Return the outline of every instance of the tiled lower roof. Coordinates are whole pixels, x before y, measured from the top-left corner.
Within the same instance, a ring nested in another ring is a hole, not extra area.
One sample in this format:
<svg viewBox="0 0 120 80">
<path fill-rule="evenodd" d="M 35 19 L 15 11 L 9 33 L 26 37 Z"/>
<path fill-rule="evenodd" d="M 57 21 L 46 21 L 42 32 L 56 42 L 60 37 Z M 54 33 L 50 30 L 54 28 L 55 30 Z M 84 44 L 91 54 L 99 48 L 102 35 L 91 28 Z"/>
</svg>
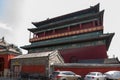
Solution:
<svg viewBox="0 0 120 80">
<path fill-rule="evenodd" d="M 50 54 L 56 52 L 54 51 L 48 51 L 50 52 L 45 52 L 35 53 L 23 54 L 16 57 L 13 59 L 22 58 L 28 58 L 41 57 L 46 57 L 50 55 Z"/>
<path fill-rule="evenodd" d="M 120 60 L 119 62 L 118 58 L 109 58 L 107 59 L 92 59 L 84 60 L 80 60 L 79 63 L 84 63 L 97 64 L 120 64 Z"/>
</svg>

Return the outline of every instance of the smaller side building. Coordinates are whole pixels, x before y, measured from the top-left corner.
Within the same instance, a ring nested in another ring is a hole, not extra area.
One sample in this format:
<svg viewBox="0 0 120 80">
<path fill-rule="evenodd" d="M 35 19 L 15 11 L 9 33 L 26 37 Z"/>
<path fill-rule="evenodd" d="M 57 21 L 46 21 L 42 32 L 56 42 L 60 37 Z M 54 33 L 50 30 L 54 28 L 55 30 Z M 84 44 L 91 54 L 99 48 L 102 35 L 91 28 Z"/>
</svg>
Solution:
<svg viewBox="0 0 120 80">
<path fill-rule="evenodd" d="M 11 60 L 11 67 L 14 73 L 19 74 L 19 73 L 23 74 L 27 73 L 28 75 L 31 74 L 37 73 L 41 75 L 41 76 L 45 76 L 48 77 L 49 75 L 49 73 L 51 73 L 50 65 L 54 64 L 55 63 L 60 63 L 58 64 L 62 63 L 60 64 L 64 63 L 64 61 L 60 54 L 59 54 L 57 50 L 55 50 L 53 51 L 46 52 L 36 53 L 26 54 L 20 55 L 16 57 Z"/>
<path fill-rule="evenodd" d="M 10 67 L 11 61 L 12 58 L 21 54 L 22 54 L 21 50 L 16 46 L 14 44 L 10 44 L 5 41 L 4 36 L 1 40 L 0 38 L 0 76 L 7 76 L 10 71 Z"/>
</svg>

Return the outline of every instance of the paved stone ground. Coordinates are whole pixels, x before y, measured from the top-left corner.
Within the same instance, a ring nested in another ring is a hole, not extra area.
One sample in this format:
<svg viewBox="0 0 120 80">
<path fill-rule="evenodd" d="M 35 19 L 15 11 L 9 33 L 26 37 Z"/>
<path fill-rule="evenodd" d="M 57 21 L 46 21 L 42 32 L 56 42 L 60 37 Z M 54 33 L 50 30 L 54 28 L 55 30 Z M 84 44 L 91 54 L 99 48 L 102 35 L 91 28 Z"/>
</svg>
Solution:
<svg viewBox="0 0 120 80">
<path fill-rule="evenodd" d="M 14 78 L 10 78 L 0 77 L 0 80 L 46 80 L 44 79 L 22 79 Z"/>
<path fill-rule="evenodd" d="M 0 77 L 0 80 L 19 80 L 15 78 L 10 78 Z"/>
<path fill-rule="evenodd" d="M 24 78 L 25 79 L 21 78 L 23 79 L 18 78 L 14 78 L 6 77 L 0 77 L 0 80 L 44 80 L 42 79 L 36 79 Z"/>
</svg>

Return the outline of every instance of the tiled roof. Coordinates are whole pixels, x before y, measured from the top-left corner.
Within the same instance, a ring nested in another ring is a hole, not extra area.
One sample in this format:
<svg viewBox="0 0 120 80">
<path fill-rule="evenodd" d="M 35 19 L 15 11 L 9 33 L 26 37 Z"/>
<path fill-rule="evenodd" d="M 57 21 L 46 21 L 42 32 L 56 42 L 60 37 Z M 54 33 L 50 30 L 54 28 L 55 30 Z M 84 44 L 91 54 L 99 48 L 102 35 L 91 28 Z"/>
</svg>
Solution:
<svg viewBox="0 0 120 80">
<path fill-rule="evenodd" d="M 112 64 L 110 63 L 115 64 L 119 64 L 120 62 L 118 58 L 108 58 L 110 59 L 105 59 L 104 62 L 106 64 Z"/>
<path fill-rule="evenodd" d="M 50 54 L 54 52 L 55 51 L 48 51 L 50 52 L 45 52 L 35 53 L 23 54 L 16 57 L 13 59 L 20 58 L 29 58 L 42 57 L 46 57 L 50 55 Z"/>
<path fill-rule="evenodd" d="M 81 16 L 91 13 L 93 14 L 99 12 L 99 4 L 96 5 L 86 9 L 75 12 L 68 14 L 60 16 L 50 19 L 45 20 L 40 22 L 35 22 L 31 23 L 33 24 L 37 27 L 41 27 L 42 25 L 46 25 L 47 24 L 56 22 L 70 18 L 77 16 Z"/>
<path fill-rule="evenodd" d="M 57 63 L 53 64 L 53 66 L 66 67 L 80 67 L 78 68 L 83 67 L 85 68 L 86 66 L 87 68 L 90 67 L 120 67 L 120 64 L 95 64 L 97 63 L 93 64 L 87 63 L 88 64 L 80 63 L 68 63 L 60 64 Z"/>
<path fill-rule="evenodd" d="M 10 44 L 5 41 L 4 36 L 1 40 L 0 38 L 0 48 L 1 48 L 0 52 L 3 53 L 5 51 L 12 53 L 18 54 L 22 54 L 21 50 L 15 45 L 14 44 Z"/>
<path fill-rule="evenodd" d="M 84 60 L 80 60 L 79 63 L 84 63 L 87 64 L 85 63 L 96 64 L 120 64 L 120 60 L 119 62 L 118 58 L 109 58 L 107 59 L 92 59 Z"/>
<path fill-rule="evenodd" d="M 82 42 L 82 41 L 88 41 L 88 40 L 96 40 L 96 39 L 106 39 L 107 50 L 109 48 L 110 42 L 113 36 L 114 36 L 114 33 L 103 34 L 99 36 L 97 35 L 96 34 L 92 35 L 90 33 L 86 35 L 90 35 L 86 37 L 86 36 L 77 35 L 76 39 L 74 36 L 71 37 L 71 36 L 70 37 L 69 36 L 65 38 L 61 38 L 60 39 L 58 38 L 58 39 L 53 39 L 53 40 L 46 40 L 46 41 L 37 42 L 29 45 L 22 46 L 21 48 L 26 49 L 26 50 L 31 48 L 35 48 L 35 47 L 43 47 L 43 46 L 48 46 L 49 45 L 67 44 L 67 43 L 72 43 L 72 42 Z M 80 36 L 81 36 L 81 37 Z M 91 37 L 92 36 L 92 37 Z M 82 38 L 81 38 L 82 37 Z"/>
</svg>

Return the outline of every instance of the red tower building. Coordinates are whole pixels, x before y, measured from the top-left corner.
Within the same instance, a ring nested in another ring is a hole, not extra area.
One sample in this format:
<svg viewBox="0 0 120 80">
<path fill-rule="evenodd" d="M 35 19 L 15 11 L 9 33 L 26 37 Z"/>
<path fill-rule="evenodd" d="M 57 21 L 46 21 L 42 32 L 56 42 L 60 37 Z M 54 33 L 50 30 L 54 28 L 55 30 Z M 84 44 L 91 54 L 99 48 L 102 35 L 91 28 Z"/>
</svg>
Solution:
<svg viewBox="0 0 120 80">
<path fill-rule="evenodd" d="M 35 25 L 36 28 L 27 29 L 34 34 L 33 35 L 29 40 L 31 44 L 23 46 L 22 48 L 28 50 L 29 55 L 31 53 L 32 53 L 48 51 L 55 50 L 59 50 L 59 51 L 63 57 L 66 63 L 79 62 L 81 61 L 79 60 L 97 59 L 104 59 L 108 58 L 107 52 L 109 48 L 114 33 L 106 33 L 108 34 L 103 33 L 104 28 L 103 23 L 103 18 L 104 10 L 102 11 L 99 10 L 99 4 L 96 5 L 86 9 L 68 14 L 45 20 L 40 22 L 34 22 L 31 24 Z"/>
</svg>

